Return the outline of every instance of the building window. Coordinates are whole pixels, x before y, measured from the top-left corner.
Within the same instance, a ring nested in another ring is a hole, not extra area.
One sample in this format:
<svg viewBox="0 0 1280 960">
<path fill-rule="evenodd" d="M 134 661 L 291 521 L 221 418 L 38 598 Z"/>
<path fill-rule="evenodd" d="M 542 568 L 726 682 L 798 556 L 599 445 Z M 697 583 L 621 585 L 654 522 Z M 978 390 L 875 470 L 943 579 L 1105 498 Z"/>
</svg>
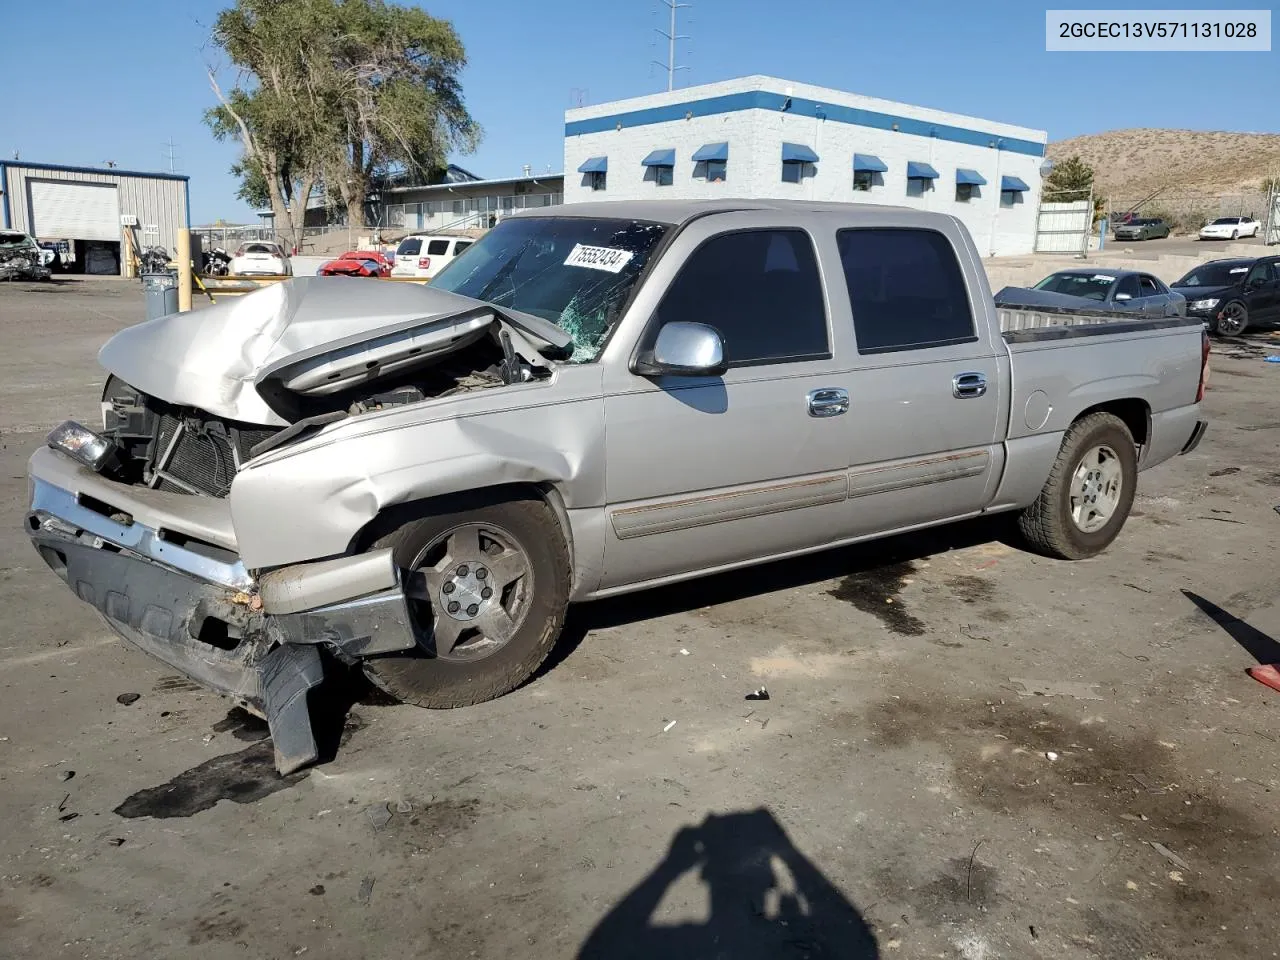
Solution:
<svg viewBox="0 0 1280 960">
<path fill-rule="evenodd" d="M 706 162 L 706 180 L 710 182 L 724 182 L 727 178 L 727 161 L 723 160 L 711 160 Z"/>
<path fill-rule="evenodd" d="M 655 171 L 655 181 L 657 186 L 671 186 L 673 183 L 673 178 L 674 168 L 669 166 L 658 166 L 653 168 Z"/>
<path fill-rule="evenodd" d="M 784 161 L 782 165 L 782 181 L 788 183 L 801 183 L 803 176 L 805 164 L 800 162 Z"/>
<path fill-rule="evenodd" d="M 870 170 L 859 170 L 854 172 L 854 191 L 870 191 L 874 184 L 875 172 Z"/>
<path fill-rule="evenodd" d="M 588 174 L 589 180 L 589 186 L 592 191 L 604 191 L 606 188 L 606 181 L 607 173 L 603 171 L 598 171 Z"/>
<path fill-rule="evenodd" d="M 960 183 L 956 185 L 955 198 L 957 202 L 968 203 L 974 195 L 974 185 L 967 183 Z"/>
</svg>

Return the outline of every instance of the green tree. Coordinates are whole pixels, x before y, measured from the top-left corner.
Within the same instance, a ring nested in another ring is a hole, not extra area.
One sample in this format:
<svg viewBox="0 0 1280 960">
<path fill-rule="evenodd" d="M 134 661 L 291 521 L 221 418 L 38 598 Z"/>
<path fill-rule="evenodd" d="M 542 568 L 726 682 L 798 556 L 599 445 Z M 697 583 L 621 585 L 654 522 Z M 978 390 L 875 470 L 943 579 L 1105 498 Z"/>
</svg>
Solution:
<svg viewBox="0 0 1280 960">
<path fill-rule="evenodd" d="M 236 120 L 247 161 L 261 173 L 279 223 L 276 201 L 291 192 L 290 215 L 299 200 L 304 214 L 306 199 L 321 176 L 345 203 L 350 224 L 364 226 L 366 201 L 372 184 L 394 167 L 423 177 L 444 166 L 449 151 L 471 152 L 479 141 L 480 130 L 462 100 L 459 75 L 466 62 L 464 47 L 450 23 L 418 10 L 393 5 L 382 0 L 239 0 L 217 18 L 213 36 L 249 82 L 221 98 L 219 109 Z"/>
<path fill-rule="evenodd" d="M 1094 181 L 1094 169 L 1076 154 L 1055 164 L 1052 170 L 1046 179 L 1044 191 L 1045 199 L 1055 202 L 1066 202 L 1087 199 Z"/>
</svg>

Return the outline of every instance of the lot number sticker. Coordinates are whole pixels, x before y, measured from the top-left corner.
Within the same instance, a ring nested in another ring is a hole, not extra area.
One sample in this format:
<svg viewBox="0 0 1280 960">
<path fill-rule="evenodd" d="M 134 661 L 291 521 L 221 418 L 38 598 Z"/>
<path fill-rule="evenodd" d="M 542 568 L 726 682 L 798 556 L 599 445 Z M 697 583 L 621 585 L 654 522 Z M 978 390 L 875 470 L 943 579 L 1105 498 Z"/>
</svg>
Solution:
<svg viewBox="0 0 1280 960">
<path fill-rule="evenodd" d="M 619 249 L 576 244 L 564 262 L 564 265 L 582 267 L 618 274 L 633 256 L 633 252 Z"/>
</svg>

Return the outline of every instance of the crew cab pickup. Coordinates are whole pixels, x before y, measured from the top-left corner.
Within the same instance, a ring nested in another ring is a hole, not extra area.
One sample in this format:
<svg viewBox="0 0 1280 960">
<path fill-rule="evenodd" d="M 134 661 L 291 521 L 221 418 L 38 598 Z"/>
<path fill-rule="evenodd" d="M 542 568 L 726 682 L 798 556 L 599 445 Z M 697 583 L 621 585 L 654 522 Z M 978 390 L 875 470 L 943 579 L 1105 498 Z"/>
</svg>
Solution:
<svg viewBox="0 0 1280 960">
<path fill-rule="evenodd" d="M 28 533 L 46 563 L 125 638 L 186 674 L 266 715 L 282 773 L 316 759 L 305 694 L 324 674 L 320 652 L 361 667 L 395 698 L 429 707 L 463 706 L 505 694 L 530 677 L 553 646 L 570 604 L 983 514 L 1015 511 L 1029 547 L 1065 560 L 1093 557 L 1115 540 L 1129 513 L 1140 473 L 1198 444 L 1209 347 L 1203 321 L 993 303 L 979 255 L 963 225 L 951 216 L 882 206 L 729 200 L 710 202 L 579 203 L 507 218 L 425 287 L 311 278 L 287 280 L 230 303 L 154 320 L 119 332 L 99 353 L 108 374 L 101 427 L 65 422 L 31 458 Z"/>
</svg>

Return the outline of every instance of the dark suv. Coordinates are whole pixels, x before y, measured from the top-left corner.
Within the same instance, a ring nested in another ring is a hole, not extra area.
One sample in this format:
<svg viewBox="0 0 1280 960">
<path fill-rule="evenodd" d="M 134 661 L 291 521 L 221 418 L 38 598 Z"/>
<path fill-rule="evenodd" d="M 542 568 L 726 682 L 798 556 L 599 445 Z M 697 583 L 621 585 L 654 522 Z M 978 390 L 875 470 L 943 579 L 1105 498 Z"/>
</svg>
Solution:
<svg viewBox="0 0 1280 960">
<path fill-rule="evenodd" d="M 1187 299 L 1187 315 L 1201 317 L 1209 323 L 1209 329 L 1223 336 L 1238 336 L 1253 324 L 1280 322 L 1280 257 L 1271 256 L 1259 258 L 1235 258 L 1210 261 L 1193 269 L 1173 284 L 1172 288 Z"/>
</svg>

